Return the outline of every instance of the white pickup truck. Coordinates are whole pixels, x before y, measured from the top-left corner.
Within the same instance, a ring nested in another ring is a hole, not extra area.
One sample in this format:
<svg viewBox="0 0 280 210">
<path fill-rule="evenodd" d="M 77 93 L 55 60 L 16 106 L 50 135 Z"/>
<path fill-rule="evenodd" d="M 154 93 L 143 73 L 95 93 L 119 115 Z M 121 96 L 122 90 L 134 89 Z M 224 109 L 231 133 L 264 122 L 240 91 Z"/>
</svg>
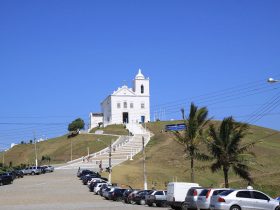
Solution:
<svg viewBox="0 0 280 210">
<path fill-rule="evenodd" d="M 199 184 L 195 183 L 177 182 L 169 182 L 167 188 L 167 204 L 170 205 L 171 208 L 177 210 L 181 210 L 182 208 L 183 203 L 185 200 L 186 195 L 189 189 L 193 187 L 199 187 Z"/>
</svg>

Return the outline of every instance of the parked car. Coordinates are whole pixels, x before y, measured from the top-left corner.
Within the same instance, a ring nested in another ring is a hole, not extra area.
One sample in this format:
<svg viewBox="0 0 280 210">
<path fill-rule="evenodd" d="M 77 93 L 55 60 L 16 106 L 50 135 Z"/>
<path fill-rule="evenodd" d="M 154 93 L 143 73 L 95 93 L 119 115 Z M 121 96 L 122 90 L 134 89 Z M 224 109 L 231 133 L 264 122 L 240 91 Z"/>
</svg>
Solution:
<svg viewBox="0 0 280 210">
<path fill-rule="evenodd" d="M 210 209 L 210 201 L 212 196 L 216 196 L 223 192 L 230 189 L 226 188 L 209 188 L 201 191 L 202 192 L 198 195 L 197 202 L 197 208 L 200 209 Z"/>
<path fill-rule="evenodd" d="M 13 178 L 10 174 L 6 173 L 2 173 L 1 175 L 0 173 L 0 185 L 4 185 L 13 183 Z"/>
<path fill-rule="evenodd" d="M 143 190 L 139 191 L 136 193 L 135 194 L 132 198 L 131 200 L 136 204 L 140 205 L 144 205 L 146 204 L 145 200 L 145 196 L 151 192 L 153 190 Z"/>
<path fill-rule="evenodd" d="M 197 208 L 197 199 L 199 194 L 204 190 L 206 189 L 202 187 L 193 187 L 189 189 L 185 198 L 185 200 L 182 207 L 183 210 L 196 210 Z"/>
<path fill-rule="evenodd" d="M 127 202 L 130 204 L 135 204 L 135 201 L 133 200 L 135 195 L 140 191 L 142 190 L 135 189 L 128 195 L 127 200 Z"/>
<path fill-rule="evenodd" d="M 108 195 L 109 200 L 117 201 L 121 201 L 122 200 L 122 196 L 124 192 L 126 189 L 119 188 L 115 188 L 112 192 L 109 192 L 109 197 Z"/>
<path fill-rule="evenodd" d="M 119 189 L 118 187 L 113 187 L 109 188 L 109 190 L 105 190 L 103 193 L 103 197 L 107 200 L 110 200 L 111 198 L 111 194 L 114 190 L 118 188 Z"/>
<path fill-rule="evenodd" d="M 41 167 L 44 168 L 45 172 L 50 172 L 48 173 L 53 172 L 54 172 L 54 167 L 49 165 L 45 165 Z"/>
<path fill-rule="evenodd" d="M 21 171 L 25 174 L 23 175 L 36 175 L 34 174 L 38 175 L 42 173 L 42 172 L 41 168 L 34 166 L 30 166 L 32 167 L 27 167 Z"/>
<path fill-rule="evenodd" d="M 86 184 L 93 178 L 98 178 L 102 177 L 98 174 L 94 174 L 96 173 L 92 174 L 88 174 L 81 177 L 82 182 L 84 185 L 88 185 Z"/>
<path fill-rule="evenodd" d="M 212 196 L 210 203 L 210 209 L 213 210 L 244 210 L 242 209 L 249 210 L 279 210 L 280 206 L 279 201 L 276 200 L 271 198 L 262 192 L 254 190 L 242 189 L 240 190 L 228 190 L 221 193 L 217 196 Z"/>
<path fill-rule="evenodd" d="M 108 183 L 97 183 L 97 185 L 98 186 L 94 187 L 94 192 L 96 195 L 100 194 L 100 190 L 108 186 Z"/>
<path fill-rule="evenodd" d="M 128 189 L 124 191 L 122 199 L 124 203 L 129 203 L 129 199 L 128 198 L 129 194 L 133 192 L 135 190 L 131 189 Z"/>
<path fill-rule="evenodd" d="M 88 174 L 96 174 L 96 172 L 88 170 L 89 169 L 84 169 L 86 170 L 79 170 L 77 173 L 77 177 L 81 178 L 82 177 Z"/>
<path fill-rule="evenodd" d="M 163 207 L 167 206 L 167 191 L 154 191 L 150 192 L 147 196 L 146 194 L 145 199 L 147 205 L 150 206 L 156 205 L 158 207 Z"/>
<path fill-rule="evenodd" d="M 102 183 L 107 183 L 107 182 L 101 179 L 98 178 L 94 180 L 91 180 L 89 185 L 88 186 L 90 192 L 94 192 L 95 187 L 99 184 L 101 183 L 104 184 Z"/>
<path fill-rule="evenodd" d="M 182 209 L 183 203 L 185 200 L 186 195 L 188 191 L 191 187 L 199 187 L 199 184 L 195 183 L 177 182 L 169 182 L 167 188 L 167 204 L 173 209 Z"/>
<path fill-rule="evenodd" d="M 16 170 L 12 172 L 15 173 L 16 177 L 19 178 L 23 178 L 24 176 L 24 172 L 23 174 L 22 170 Z"/>
<path fill-rule="evenodd" d="M 109 191 L 110 191 L 112 187 L 113 186 L 108 185 L 108 186 L 105 187 L 101 189 L 103 190 L 100 190 L 100 193 L 99 193 L 101 197 L 104 197 L 108 190 Z"/>
</svg>

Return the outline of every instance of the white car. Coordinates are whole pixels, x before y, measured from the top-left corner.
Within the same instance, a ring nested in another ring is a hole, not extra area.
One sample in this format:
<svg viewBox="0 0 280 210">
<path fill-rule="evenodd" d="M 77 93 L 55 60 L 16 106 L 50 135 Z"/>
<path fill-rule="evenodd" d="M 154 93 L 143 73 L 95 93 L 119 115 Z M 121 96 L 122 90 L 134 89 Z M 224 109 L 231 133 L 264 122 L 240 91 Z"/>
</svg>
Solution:
<svg viewBox="0 0 280 210">
<path fill-rule="evenodd" d="M 101 183 L 97 184 L 97 185 L 94 189 L 94 193 L 97 194 L 99 194 L 99 192 L 102 186 L 107 186 L 110 184 L 106 183 Z"/>
<path fill-rule="evenodd" d="M 213 210 L 280 210 L 280 206 L 279 201 L 276 200 L 259 191 L 254 190 L 242 189 L 240 190 L 228 190 L 223 192 L 217 196 L 212 196 L 211 198 L 210 205 L 210 209 Z"/>
</svg>

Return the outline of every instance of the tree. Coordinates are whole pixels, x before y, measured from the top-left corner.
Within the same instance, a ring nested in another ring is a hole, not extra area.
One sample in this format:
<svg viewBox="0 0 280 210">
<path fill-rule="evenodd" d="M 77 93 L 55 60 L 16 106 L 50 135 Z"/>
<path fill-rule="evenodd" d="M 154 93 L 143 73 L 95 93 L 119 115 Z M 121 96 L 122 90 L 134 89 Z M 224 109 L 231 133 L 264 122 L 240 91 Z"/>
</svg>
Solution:
<svg viewBox="0 0 280 210">
<path fill-rule="evenodd" d="M 217 130 L 213 124 L 210 125 L 209 130 L 208 149 L 211 154 L 213 159 L 215 160 L 211 167 L 212 172 L 215 172 L 219 170 L 223 170 L 224 176 L 225 187 L 227 188 L 229 187 L 228 176 L 229 170 L 232 168 L 235 173 L 242 178 L 252 183 L 252 179 L 249 172 L 249 168 L 248 164 L 254 154 L 247 151 L 257 142 L 250 142 L 245 144 L 241 144 L 242 139 L 248 134 L 248 130 L 249 128 L 248 124 L 237 122 L 231 117 L 228 117 L 223 120 L 220 126 Z"/>
<path fill-rule="evenodd" d="M 80 129 L 84 129 L 84 125 L 85 125 L 84 121 L 80 118 L 77 119 L 71 122 L 68 126 L 68 131 L 77 131 L 77 133 Z"/>
<path fill-rule="evenodd" d="M 186 129 L 182 132 L 177 132 L 179 131 L 174 132 L 175 140 L 184 145 L 186 156 L 190 160 L 191 168 L 191 181 L 194 182 L 194 159 L 202 159 L 204 155 L 199 152 L 199 148 L 198 147 L 201 142 L 204 129 L 210 120 L 208 118 L 208 111 L 206 107 L 201 107 L 203 108 L 197 109 L 199 108 L 192 103 L 191 103 L 189 116 L 186 118 L 184 109 L 181 109 L 182 115 L 183 116 L 184 124 L 186 125 Z"/>
</svg>

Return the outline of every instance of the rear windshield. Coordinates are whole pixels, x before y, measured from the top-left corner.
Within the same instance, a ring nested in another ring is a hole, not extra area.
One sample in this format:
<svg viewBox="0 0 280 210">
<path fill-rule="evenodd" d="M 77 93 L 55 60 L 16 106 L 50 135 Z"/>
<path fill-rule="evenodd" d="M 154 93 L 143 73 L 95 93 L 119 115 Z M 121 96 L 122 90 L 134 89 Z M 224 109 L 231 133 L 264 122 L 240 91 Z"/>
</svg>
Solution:
<svg viewBox="0 0 280 210">
<path fill-rule="evenodd" d="M 204 189 L 204 191 L 203 189 L 199 195 L 200 196 L 206 196 L 206 194 L 207 194 L 209 190 L 208 189 Z"/>
<path fill-rule="evenodd" d="M 218 195 L 225 196 L 226 196 L 233 192 L 235 190 L 227 190 L 223 192 Z"/>
<path fill-rule="evenodd" d="M 213 195 L 214 196 L 219 194 L 227 190 L 214 190 Z"/>
</svg>

